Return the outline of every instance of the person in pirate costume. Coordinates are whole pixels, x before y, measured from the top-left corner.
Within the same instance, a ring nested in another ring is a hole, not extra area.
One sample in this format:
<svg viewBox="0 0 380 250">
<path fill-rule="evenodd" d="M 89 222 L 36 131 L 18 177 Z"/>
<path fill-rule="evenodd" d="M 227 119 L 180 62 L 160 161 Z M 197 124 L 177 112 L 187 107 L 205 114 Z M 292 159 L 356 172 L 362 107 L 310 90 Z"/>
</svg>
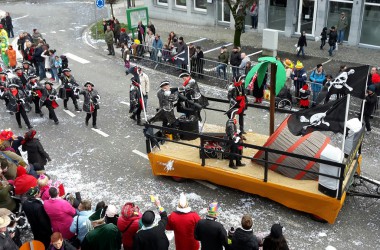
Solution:
<svg viewBox="0 0 380 250">
<path fill-rule="evenodd" d="M 87 127 L 89 122 L 89 121 L 92 116 L 92 124 L 94 129 L 97 129 L 96 120 L 97 122 L 97 110 L 99 109 L 99 105 L 98 101 L 100 100 L 100 96 L 97 91 L 97 90 L 94 89 L 94 85 L 92 82 L 88 81 L 84 84 L 85 89 L 81 91 L 80 90 L 80 94 L 84 96 L 83 109 L 87 114 L 85 119 L 85 123 Z"/>
<path fill-rule="evenodd" d="M 238 109 L 236 113 L 239 117 L 239 128 L 241 132 L 241 133 L 245 133 L 244 130 L 244 111 L 246 110 L 247 106 L 247 97 L 245 91 L 244 85 L 245 75 L 240 75 L 242 76 L 237 76 L 234 78 L 234 82 L 228 87 L 228 99 L 230 103 L 230 108 L 234 107 Z"/>
<path fill-rule="evenodd" d="M 27 114 L 27 112 L 29 112 L 31 108 L 28 102 L 29 101 L 27 96 L 23 90 L 19 90 L 17 84 L 12 83 L 8 87 L 9 89 L 4 92 L 0 92 L 0 98 L 3 99 L 8 99 L 9 101 L 7 105 L 7 109 L 12 112 L 16 113 L 16 120 L 18 124 L 19 128 L 22 128 L 21 121 L 21 116 L 23 117 L 24 121 L 29 129 L 33 128 L 30 123 Z"/>
<path fill-rule="evenodd" d="M 69 98 L 71 98 L 75 107 L 75 111 L 81 111 L 81 109 L 79 109 L 77 101 L 79 92 L 80 92 L 79 85 L 71 74 L 71 70 L 68 68 L 62 70 L 63 75 L 62 80 L 62 86 L 60 90 L 59 91 L 59 95 L 64 101 L 64 109 L 68 111 L 67 105 Z"/>
<path fill-rule="evenodd" d="M 35 113 L 39 114 L 42 118 L 43 114 L 40 109 L 40 99 L 42 95 L 42 91 L 43 89 L 42 85 L 38 82 L 37 77 L 36 75 L 30 75 L 28 78 L 28 82 L 26 86 L 26 91 L 29 97 L 35 105 Z"/>
<path fill-rule="evenodd" d="M 179 88 L 180 92 L 182 89 L 184 92 L 184 96 L 190 101 L 182 102 L 180 103 L 185 105 L 184 106 L 184 112 L 188 118 L 189 115 L 195 115 L 198 119 L 199 121 L 203 121 L 202 120 L 200 113 L 201 109 L 200 110 L 199 105 L 203 108 L 204 107 L 208 106 L 208 102 L 207 98 L 203 96 L 200 92 L 200 91 L 199 87 L 197 83 L 191 76 L 188 72 L 184 72 L 179 75 L 179 79 L 180 77 L 184 81 L 182 87 Z M 191 101 L 195 103 L 195 104 L 192 104 Z"/>
<path fill-rule="evenodd" d="M 237 154 L 242 155 L 242 146 L 238 144 L 242 143 L 241 142 L 241 135 L 242 137 L 241 131 L 237 128 L 236 124 L 237 122 L 235 116 L 237 113 L 239 109 L 232 107 L 231 109 L 226 112 L 226 114 L 229 118 L 226 123 L 226 128 L 225 130 L 227 137 L 231 142 L 230 146 L 229 165 L 230 168 L 236 169 L 241 166 L 245 166 L 245 164 L 241 162 L 241 157 L 231 154 Z M 236 165 L 234 164 L 234 160 L 236 160 Z"/>
<path fill-rule="evenodd" d="M 22 68 L 18 67 L 16 67 L 14 71 L 16 76 L 17 77 L 13 78 L 13 82 L 18 85 L 20 86 L 18 87 L 25 89 L 28 81 L 28 75 L 24 73 Z M 30 75 L 35 75 L 33 74 L 32 74 Z"/>
<path fill-rule="evenodd" d="M 27 61 L 25 61 L 23 62 L 23 66 L 22 70 L 23 72 L 26 76 L 27 77 L 31 75 L 36 75 L 36 71 L 34 67 L 32 66 L 31 62 Z"/>
<path fill-rule="evenodd" d="M 129 117 L 132 119 L 136 121 L 137 121 L 137 125 L 141 125 L 141 112 L 144 108 L 144 104 L 142 98 L 141 92 L 141 88 L 139 82 L 139 80 L 132 76 L 131 80 L 132 86 L 131 84 L 130 93 L 130 108 L 129 113 L 133 114 Z"/>
<path fill-rule="evenodd" d="M 170 82 L 166 80 L 160 83 L 160 89 L 157 93 L 157 96 L 159 100 L 159 107 L 157 112 L 155 116 L 148 120 L 149 123 L 153 123 L 158 121 L 162 121 L 163 122 L 162 126 L 165 127 L 173 127 L 176 122 L 176 118 L 174 114 L 174 102 L 176 102 L 178 98 L 178 92 L 172 93 L 170 89 Z"/>
<path fill-rule="evenodd" d="M 40 98 L 40 107 L 46 106 L 45 107 L 48 109 L 49 113 L 49 119 L 53 120 L 57 126 L 59 123 L 59 121 L 55 113 L 54 109 L 58 107 L 59 106 L 56 101 L 57 97 L 57 92 L 53 87 L 53 83 L 49 81 L 46 81 L 45 84 L 45 88 L 42 89 L 42 95 Z"/>
<path fill-rule="evenodd" d="M 8 79 L 8 75 L 5 71 L 1 71 L 0 74 L 0 94 L 5 91 L 10 83 L 10 80 Z M 9 100 L 10 99 L 4 99 L 5 100 L 5 104 L 7 107 Z M 11 114 L 13 114 L 12 111 Z"/>
</svg>

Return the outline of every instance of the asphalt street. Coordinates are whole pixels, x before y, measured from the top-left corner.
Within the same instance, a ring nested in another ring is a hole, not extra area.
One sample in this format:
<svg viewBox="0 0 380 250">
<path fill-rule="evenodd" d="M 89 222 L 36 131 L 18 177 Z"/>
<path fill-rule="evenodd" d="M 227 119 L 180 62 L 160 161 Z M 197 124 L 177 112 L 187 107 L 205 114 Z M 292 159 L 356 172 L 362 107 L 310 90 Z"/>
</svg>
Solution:
<svg viewBox="0 0 380 250">
<path fill-rule="evenodd" d="M 179 183 L 167 178 L 153 176 L 145 152 L 145 139 L 142 133 L 142 128 L 129 118 L 128 110 L 130 78 L 125 76 L 123 63 L 119 57 L 108 56 L 103 45 L 88 44 L 86 32 L 95 19 L 95 11 L 93 3 L 88 1 L 47 1 L 35 0 L 34 3 L 16 2 L 2 3 L 0 8 L 11 13 L 14 20 L 15 33 L 26 30 L 31 33 L 33 28 L 38 28 L 44 35 L 51 48 L 56 49 L 58 54 L 72 54 L 69 63 L 72 73 L 78 82 L 92 81 L 102 98 L 98 115 L 98 132 L 84 125 L 85 113 L 74 112 L 73 104 L 69 102 L 70 113 L 62 111 L 63 102 L 59 101 L 60 106 L 56 111 L 60 124 L 56 126 L 46 116 L 41 118 L 32 111 L 29 115 L 38 137 L 53 160 L 46 167 L 48 173 L 65 183 L 69 192 L 81 191 L 83 197 L 92 200 L 93 204 L 102 200 L 119 208 L 127 201 L 135 201 L 142 210 L 153 208 L 148 195 L 159 195 L 163 205 L 169 212 L 175 209 L 180 192 L 188 193 L 189 205 L 203 216 L 210 201 L 218 201 L 221 205 L 220 220 L 226 228 L 239 226 L 242 214 L 248 213 L 254 216 L 254 232 L 267 232 L 273 223 L 280 222 L 285 228 L 284 233 L 291 249 L 324 249 L 330 245 L 338 249 L 380 249 L 380 226 L 379 201 L 374 199 L 348 197 L 334 225 L 316 222 L 310 219 L 309 215 L 290 209 L 264 198 L 220 186 L 206 185 L 190 180 Z M 375 179 L 380 179 L 377 168 L 378 164 L 379 134 L 373 133 L 370 137 L 366 137 L 363 148 L 363 173 Z M 174 85 L 180 85 L 180 80 L 174 76 L 144 67 L 151 80 L 151 89 L 148 102 L 148 117 L 153 115 L 158 104 L 155 94 L 161 81 L 167 79 Z M 268 133 L 269 114 L 263 110 L 249 109 L 246 118 L 247 128 L 259 133 Z M 25 133 L 26 129 L 18 129 L 15 118 L 7 113 L 4 106 L 0 110 L 0 128 L 11 128 L 17 134 Z M 226 90 L 202 84 L 202 91 L 208 96 L 226 98 Z M 221 114 L 207 111 L 205 115 L 206 122 L 224 126 L 225 120 L 221 118 Z M 276 113 L 276 126 L 282 121 L 285 115 Z M 97 18 L 106 16 L 106 9 L 97 10 Z M 170 249 L 175 249 L 173 240 Z M 191 37 L 195 40 L 201 37 Z"/>
</svg>

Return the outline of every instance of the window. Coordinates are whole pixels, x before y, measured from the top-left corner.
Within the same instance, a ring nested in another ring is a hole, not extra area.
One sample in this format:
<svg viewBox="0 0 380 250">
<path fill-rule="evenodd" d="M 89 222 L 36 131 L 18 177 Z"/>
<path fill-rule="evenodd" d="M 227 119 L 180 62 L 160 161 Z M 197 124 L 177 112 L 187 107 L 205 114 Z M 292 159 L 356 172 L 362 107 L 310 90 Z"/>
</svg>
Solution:
<svg viewBox="0 0 380 250">
<path fill-rule="evenodd" d="M 207 11 L 207 0 L 194 0 L 194 6 L 195 10 L 202 11 Z"/>
<path fill-rule="evenodd" d="M 341 15 L 341 13 L 345 13 L 345 15 L 347 19 L 347 23 L 348 25 L 345 30 L 344 34 L 344 38 L 343 40 L 347 41 L 348 39 L 349 34 L 350 30 L 351 17 L 352 7 L 353 7 L 352 0 L 340 0 L 339 2 L 337 1 L 330 1 L 329 4 L 329 9 L 327 23 L 327 27 L 330 28 L 331 26 L 335 26 L 337 28 L 338 23 Z"/>
<path fill-rule="evenodd" d="M 175 6 L 181 8 L 186 8 L 186 0 L 175 0 Z"/>
<path fill-rule="evenodd" d="M 163 5 L 167 6 L 168 4 L 168 0 L 157 0 L 157 4 L 159 5 Z"/>
<path fill-rule="evenodd" d="M 376 0 L 367 0 L 365 4 L 363 19 L 362 26 L 360 41 L 360 43 L 368 44 L 378 46 L 380 46 L 380 33 L 374 31 L 374 28 L 379 27 L 380 23 L 380 18 L 379 20 L 380 12 L 380 0 L 374 1 Z"/>
<path fill-rule="evenodd" d="M 280 1 L 272 0 L 271 0 L 269 4 L 268 17 L 268 25 L 267 23 L 268 28 L 278 30 L 285 30 L 286 11 L 287 1 L 285 0 Z"/>
</svg>

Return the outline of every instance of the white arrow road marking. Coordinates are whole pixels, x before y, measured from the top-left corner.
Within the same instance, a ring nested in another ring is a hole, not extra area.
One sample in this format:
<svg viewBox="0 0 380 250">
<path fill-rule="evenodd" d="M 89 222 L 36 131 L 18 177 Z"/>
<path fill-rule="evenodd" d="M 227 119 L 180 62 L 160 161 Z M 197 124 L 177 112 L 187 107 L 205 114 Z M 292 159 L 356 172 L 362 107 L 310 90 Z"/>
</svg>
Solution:
<svg viewBox="0 0 380 250">
<path fill-rule="evenodd" d="M 11 19 L 16 20 L 28 17 L 30 15 L 24 15 L 24 16 L 13 18 Z"/>
<path fill-rule="evenodd" d="M 51 33 L 55 34 L 57 32 L 55 31 L 51 31 Z"/>
<path fill-rule="evenodd" d="M 132 152 L 148 160 L 149 159 L 147 155 L 135 149 L 133 150 L 132 151 Z"/>
<path fill-rule="evenodd" d="M 65 30 L 58 30 L 61 32 L 65 32 Z"/>
<path fill-rule="evenodd" d="M 105 137 L 109 137 L 109 135 L 102 131 L 98 129 L 92 128 L 91 127 L 92 130 Z"/>
<path fill-rule="evenodd" d="M 64 110 L 66 109 L 62 110 L 70 116 L 73 117 L 77 116 L 75 114 L 68 110 Z"/>
<path fill-rule="evenodd" d="M 122 102 L 119 103 L 124 104 L 130 106 L 130 103 L 122 101 Z"/>
<path fill-rule="evenodd" d="M 262 50 L 260 50 L 251 54 L 247 55 L 248 56 L 256 55 L 257 54 L 262 53 Z"/>
<path fill-rule="evenodd" d="M 199 42 L 202 41 L 207 40 L 207 38 L 201 38 L 199 39 L 194 41 L 188 42 L 188 44 L 193 43 Z"/>
<path fill-rule="evenodd" d="M 71 59 L 83 64 L 86 64 L 91 62 L 87 60 L 73 54 L 69 53 L 65 53 L 64 55 Z"/>
<path fill-rule="evenodd" d="M 214 48 L 206 51 L 202 53 L 204 54 L 217 50 L 221 48 L 223 46 L 219 46 L 219 47 Z M 229 43 L 224 45 L 222 45 L 228 47 L 229 46 L 233 44 L 234 43 Z"/>
</svg>

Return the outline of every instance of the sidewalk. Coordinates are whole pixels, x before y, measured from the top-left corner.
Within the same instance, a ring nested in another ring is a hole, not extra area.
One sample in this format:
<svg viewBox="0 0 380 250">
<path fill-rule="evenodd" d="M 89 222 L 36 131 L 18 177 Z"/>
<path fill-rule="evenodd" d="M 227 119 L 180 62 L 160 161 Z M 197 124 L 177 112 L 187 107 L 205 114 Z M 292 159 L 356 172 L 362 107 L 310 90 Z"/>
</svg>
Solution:
<svg viewBox="0 0 380 250">
<path fill-rule="evenodd" d="M 170 22 L 164 20 L 152 19 L 152 22 L 155 26 L 157 32 L 161 35 L 161 39 L 165 39 L 170 32 L 173 31 L 178 35 L 184 37 L 185 41 L 189 41 L 195 38 L 207 38 L 216 41 L 228 43 L 233 41 L 234 30 L 223 27 L 219 27 L 199 26 Z M 362 48 L 346 45 L 339 45 L 338 51 L 331 58 L 333 61 L 351 62 L 357 64 L 367 64 L 375 66 L 379 66 L 380 50 L 374 49 Z M 256 48 L 262 48 L 262 34 L 254 31 L 247 27 L 246 29 L 246 33 L 242 34 L 241 41 L 242 46 L 253 46 Z M 324 47 L 324 51 L 319 49 L 320 41 L 316 42 L 317 41 L 308 40 L 308 45 L 305 49 L 306 56 L 325 58 L 325 61 L 330 59 L 328 55 L 328 44 Z M 299 38 L 288 38 L 280 35 L 279 38 L 279 51 L 295 54 L 295 45 Z M 114 11 L 116 18 L 123 22 L 126 22 L 125 10 L 122 2 L 118 4 L 114 5 Z M 145 5 L 142 0 L 136 1 L 136 7 Z M 307 59 L 302 60 L 307 64 Z"/>
</svg>

